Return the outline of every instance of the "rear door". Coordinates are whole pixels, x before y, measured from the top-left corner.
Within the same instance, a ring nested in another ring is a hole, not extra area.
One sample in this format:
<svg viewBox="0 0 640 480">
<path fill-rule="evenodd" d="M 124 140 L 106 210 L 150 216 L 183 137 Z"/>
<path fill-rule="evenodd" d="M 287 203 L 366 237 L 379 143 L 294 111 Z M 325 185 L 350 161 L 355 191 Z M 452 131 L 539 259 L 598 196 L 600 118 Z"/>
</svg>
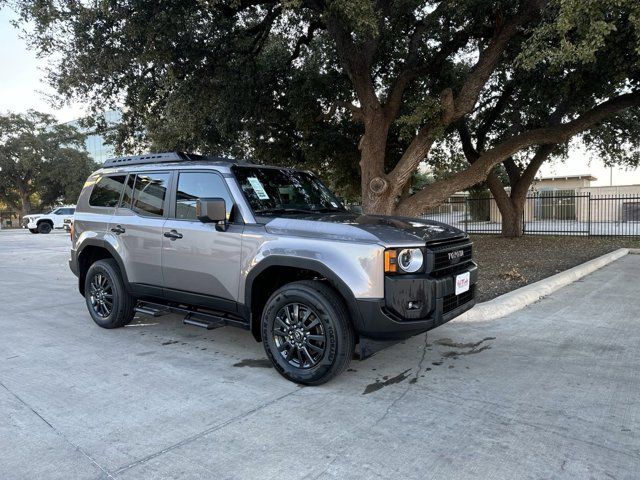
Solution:
<svg viewBox="0 0 640 480">
<path fill-rule="evenodd" d="M 196 217 L 196 201 L 200 198 L 225 198 L 228 220 L 236 220 L 231 218 L 233 199 L 221 174 L 212 170 L 195 171 L 187 170 L 176 172 L 172 197 L 171 214 L 164 225 L 162 242 L 163 246 L 162 258 L 165 295 L 178 301 L 193 303 L 229 311 L 235 310 L 239 283 L 242 234 L 244 227 L 242 221 L 230 222 L 227 231 L 217 231 L 215 224 L 199 222 Z"/>
<path fill-rule="evenodd" d="M 161 256 L 162 242 L 162 230 L 168 214 L 168 191 L 172 176 L 171 172 L 142 171 L 129 174 L 120 206 L 116 210 L 110 221 L 109 230 L 115 237 L 125 266 L 128 280 L 139 293 L 148 293 L 154 295 L 160 293 L 163 285 Z"/>
</svg>

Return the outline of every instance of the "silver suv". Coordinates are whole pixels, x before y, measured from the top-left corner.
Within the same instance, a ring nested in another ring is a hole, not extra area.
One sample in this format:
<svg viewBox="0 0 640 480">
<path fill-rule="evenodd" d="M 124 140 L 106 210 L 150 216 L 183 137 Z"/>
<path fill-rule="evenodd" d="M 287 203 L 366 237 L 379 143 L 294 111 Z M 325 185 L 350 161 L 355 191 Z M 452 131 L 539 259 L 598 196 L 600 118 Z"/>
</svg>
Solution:
<svg viewBox="0 0 640 480">
<path fill-rule="evenodd" d="M 79 287 L 94 321 L 103 328 L 117 328 L 130 323 L 136 313 L 157 316 L 173 312 L 184 315 L 183 323 L 210 329 L 229 324 L 250 330 L 280 374 L 292 381 L 309 385 L 322 384 L 345 369 L 356 351 L 362 360 L 382 347 L 439 326 L 472 307 L 478 266 L 472 261 L 472 245 L 465 233 L 446 225 L 421 219 L 351 214 L 319 179 L 309 172 L 180 153 L 162 153 L 111 159 L 88 178 L 77 203 L 72 234 L 70 267 L 79 279 Z"/>
</svg>

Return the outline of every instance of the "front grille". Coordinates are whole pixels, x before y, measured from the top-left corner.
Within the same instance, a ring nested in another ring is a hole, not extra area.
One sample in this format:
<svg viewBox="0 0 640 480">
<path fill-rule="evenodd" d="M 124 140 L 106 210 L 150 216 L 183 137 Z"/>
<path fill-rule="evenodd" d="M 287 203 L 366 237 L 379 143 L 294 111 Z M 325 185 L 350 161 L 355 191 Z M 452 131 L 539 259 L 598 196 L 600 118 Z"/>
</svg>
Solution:
<svg viewBox="0 0 640 480">
<path fill-rule="evenodd" d="M 433 255 L 433 263 L 432 272 L 442 275 L 449 274 L 459 269 L 459 268 L 472 260 L 472 244 L 468 241 L 463 241 L 436 247 L 427 247 Z M 458 255 L 450 255 L 455 252 L 462 252 Z"/>
<path fill-rule="evenodd" d="M 443 297 L 443 314 L 450 312 L 463 305 L 473 300 L 474 296 L 474 286 L 471 286 L 469 290 L 459 295 L 451 294 Z"/>
</svg>

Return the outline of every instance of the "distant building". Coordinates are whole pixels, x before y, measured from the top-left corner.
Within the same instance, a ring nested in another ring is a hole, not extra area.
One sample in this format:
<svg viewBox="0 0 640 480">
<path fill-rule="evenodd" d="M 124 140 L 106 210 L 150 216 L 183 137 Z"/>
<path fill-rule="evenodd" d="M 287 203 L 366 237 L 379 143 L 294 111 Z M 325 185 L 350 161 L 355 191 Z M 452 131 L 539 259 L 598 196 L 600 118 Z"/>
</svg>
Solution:
<svg viewBox="0 0 640 480">
<path fill-rule="evenodd" d="M 87 135 L 85 142 L 85 147 L 90 157 L 98 163 L 103 163 L 105 160 L 114 156 L 114 147 L 105 142 L 104 134 L 110 130 L 115 128 L 117 123 L 121 122 L 122 114 L 118 111 L 106 111 L 102 115 L 110 127 L 107 131 L 98 133 L 94 131 L 86 129 L 80 126 L 80 119 L 66 122 L 66 124 L 77 127 L 81 131 Z"/>
<path fill-rule="evenodd" d="M 543 177 L 535 180 L 531 190 L 537 191 L 550 190 L 572 190 L 574 191 L 579 188 L 590 187 L 592 181 L 596 181 L 597 178 L 589 174 L 580 174 L 576 175 Z"/>
</svg>

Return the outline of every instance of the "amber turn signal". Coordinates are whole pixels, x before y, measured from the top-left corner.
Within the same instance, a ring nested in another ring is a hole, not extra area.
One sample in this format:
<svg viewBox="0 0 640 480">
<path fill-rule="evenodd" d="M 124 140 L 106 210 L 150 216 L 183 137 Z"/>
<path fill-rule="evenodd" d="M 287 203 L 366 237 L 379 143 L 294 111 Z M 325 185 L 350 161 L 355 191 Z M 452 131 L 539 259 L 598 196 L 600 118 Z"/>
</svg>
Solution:
<svg viewBox="0 0 640 480">
<path fill-rule="evenodd" d="M 389 250 L 385 250 L 384 255 L 384 269 L 385 273 L 393 273 L 397 271 L 397 253 L 395 249 L 391 249 Z"/>
</svg>

